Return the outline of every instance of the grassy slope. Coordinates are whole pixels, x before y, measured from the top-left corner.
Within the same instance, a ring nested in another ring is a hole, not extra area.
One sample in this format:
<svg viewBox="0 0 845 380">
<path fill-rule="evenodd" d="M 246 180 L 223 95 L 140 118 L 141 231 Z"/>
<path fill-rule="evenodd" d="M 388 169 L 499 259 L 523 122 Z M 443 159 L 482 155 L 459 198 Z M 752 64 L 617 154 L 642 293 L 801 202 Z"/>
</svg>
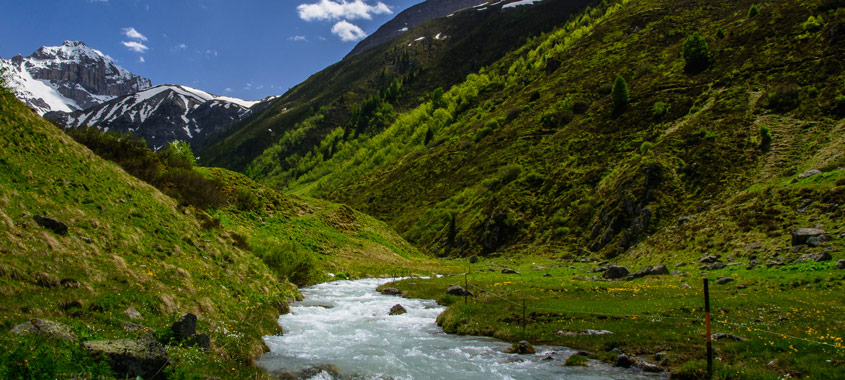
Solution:
<svg viewBox="0 0 845 380">
<path fill-rule="evenodd" d="M 294 257 L 305 255 L 314 260 L 310 272 L 303 278 L 307 284 L 330 280 L 329 272 L 351 278 L 381 276 L 413 270 L 424 273 L 440 265 L 424 256 L 381 222 L 346 206 L 318 200 L 287 196 L 265 187 L 240 174 L 217 168 L 202 168 L 202 172 L 209 178 L 220 180 L 224 184 L 223 192 L 227 198 L 232 199 L 227 206 L 211 212 L 227 229 L 237 232 L 251 246 L 260 246 L 268 242 L 282 247 Z M 241 198 L 244 194 L 255 194 L 245 200 Z"/>
<path fill-rule="evenodd" d="M 521 45 L 525 38 L 547 31 L 560 22 L 561 17 L 581 8 L 593 0 L 545 2 L 534 7 L 505 12 L 473 10 L 459 13 L 452 17 L 434 20 L 421 25 L 391 42 L 339 62 L 312 76 L 286 93 L 266 110 L 230 128 L 227 135 L 215 137 L 220 141 L 199 154 L 204 165 L 224 167 L 242 172 L 248 164 L 292 130 L 303 129 L 299 124 L 311 115 L 310 110 L 325 114 L 317 128 L 308 130 L 292 148 L 279 154 L 282 158 L 296 154 L 303 156 L 314 148 L 332 130 L 347 123 L 351 107 L 359 105 L 365 98 L 374 94 L 385 84 L 385 78 L 407 78 L 414 73 L 414 80 L 407 80 L 403 88 L 403 95 L 394 105 L 398 110 L 416 106 L 419 97 L 423 97 L 439 86 L 446 88 L 461 81 L 467 74 L 493 62 L 511 50 Z M 413 41 L 419 37 L 427 37 L 422 41 Z M 443 37 L 439 40 L 433 38 L 439 34 Z"/>
<path fill-rule="evenodd" d="M 750 1 L 710 6 L 695 1 L 678 8 L 657 0 L 630 1 L 605 15 L 601 9 L 565 28 L 538 38 L 446 94 L 446 108 L 436 111 L 430 102 L 401 116 L 388 130 L 366 142 L 353 144 L 291 184 L 289 191 L 341 201 L 386 221 L 415 244 L 433 252 L 444 253 L 449 214 L 456 215 L 456 237 L 450 251 L 471 254 L 516 251 L 581 254 L 592 252 L 611 258 L 677 222 L 677 217 L 717 210 L 741 190 L 757 191 L 781 184 L 782 204 L 804 201 L 798 187 L 785 185 L 795 174 L 785 174 L 788 168 L 832 170 L 845 164 L 837 98 L 841 93 L 843 40 L 838 32 L 843 10 L 822 10 L 818 1 L 775 3 L 762 7 L 760 16 L 746 19 Z M 694 31 L 700 31 L 709 42 L 714 64 L 703 73 L 685 74 L 680 45 Z M 622 115 L 615 114 L 607 90 L 617 72 L 627 78 L 632 101 Z M 798 221 L 786 215 L 775 225 L 743 225 L 739 232 L 751 240 L 750 231 L 763 232 L 770 239 L 785 237 Z M 772 106 L 768 98 L 784 83 L 796 86 L 800 105 L 783 110 Z M 775 139 L 769 151 L 760 150 L 759 126 L 768 125 Z M 827 20 L 820 30 L 806 30 L 802 24 L 813 14 Z M 555 125 L 542 122 L 543 116 L 559 111 L 572 121 Z M 820 203 L 806 214 L 826 220 L 833 218 Z M 437 131 L 433 142 L 423 147 L 421 138 L 429 127 Z M 652 108 L 661 101 L 670 107 L 667 113 L 655 116 Z M 830 178 L 821 182 L 816 196 L 836 185 Z M 722 40 L 713 36 L 720 27 L 728 36 Z M 587 108 L 583 113 L 569 111 L 579 103 Z M 560 61 L 560 69 L 549 69 L 552 60 Z"/>
<path fill-rule="evenodd" d="M 11 327 L 32 318 L 45 318 L 67 323 L 84 339 L 133 337 L 136 333 L 124 331 L 123 322 L 130 319 L 122 312 L 131 306 L 141 312 L 144 326 L 163 332 L 186 311 L 199 314 L 199 330 L 210 335 L 214 346 L 213 353 L 198 355 L 177 347 L 169 348 L 179 369 L 204 368 L 205 373 L 231 376 L 231 367 L 238 367 L 243 377 L 256 375 L 247 364 L 264 350 L 261 336 L 276 331 L 275 319 L 290 299 L 298 296 L 297 289 L 288 283 L 277 281 L 265 265 L 250 253 L 235 247 L 230 232 L 203 226 L 208 219 L 201 211 L 177 207 L 175 202 L 150 186 L 130 176 L 115 165 L 99 158 L 29 110 L 12 95 L 4 92 L 0 97 L 0 146 L 0 236 L 0 290 L 3 300 L 0 310 L 4 339 L 21 339 L 6 335 Z M 41 214 L 66 222 L 69 227 L 68 235 L 58 235 L 35 224 L 33 214 Z"/>
</svg>

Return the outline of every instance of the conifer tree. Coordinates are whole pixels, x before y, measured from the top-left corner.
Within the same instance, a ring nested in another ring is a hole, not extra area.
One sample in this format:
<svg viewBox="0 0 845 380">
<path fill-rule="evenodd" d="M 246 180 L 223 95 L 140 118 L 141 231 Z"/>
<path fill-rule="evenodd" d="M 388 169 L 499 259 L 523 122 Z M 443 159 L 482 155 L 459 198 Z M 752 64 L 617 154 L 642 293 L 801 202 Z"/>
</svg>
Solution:
<svg viewBox="0 0 845 380">
<path fill-rule="evenodd" d="M 619 74 L 614 81 L 614 84 L 612 90 L 612 97 L 616 113 L 624 110 L 627 106 L 629 101 L 629 93 L 627 83 L 624 78 Z"/>
</svg>

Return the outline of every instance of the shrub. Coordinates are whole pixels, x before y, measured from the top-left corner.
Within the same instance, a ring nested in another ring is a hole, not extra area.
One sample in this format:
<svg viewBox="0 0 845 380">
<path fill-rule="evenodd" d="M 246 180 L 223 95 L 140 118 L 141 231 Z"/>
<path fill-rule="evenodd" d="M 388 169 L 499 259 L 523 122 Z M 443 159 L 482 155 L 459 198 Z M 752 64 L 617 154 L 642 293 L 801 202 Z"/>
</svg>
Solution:
<svg viewBox="0 0 845 380">
<path fill-rule="evenodd" d="M 670 111 L 671 105 L 662 101 L 658 101 L 653 104 L 652 110 L 652 116 L 656 119 L 664 116 Z"/>
<path fill-rule="evenodd" d="M 756 16 L 760 14 L 759 10 L 756 5 L 752 5 L 749 9 L 748 14 L 748 18 L 751 18 Z"/>
<path fill-rule="evenodd" d="M 158 153 L 162 160 L 170 166 L 177 167 L 193 168 L 196 164 L 196 159 L 188 143 L 184 141 L 177 140 L 168 143 L 167 147 Z"/>
<path fill-rule="evenodd" d="M 251 251 L 267 265 L 279 279 L 287 279 L 291 282 L 299 286 L 307 285 L 312 277 L 312 273 L 315 268 L 314 258 L 305 250 L 299 249 L 295 242 L 282 240 L 264 236 L 266 237 L 252 239 L 250 242 Z"/>
<path fill-rule="evenodd" d="M 803 24 L 802 22 L 802 28 L 806 31 L 810 32 L 814 32 L 820 30 L 822 26 L 821 20 L 811 15 Z"/>
<path fill-rule="evenodd" d="M 781 111 L 788 111 L 798 106 L 801 101 L 800 97 L 801 89 L 799 86 L 793 83 L 786 83 L 777 86 L 773 91 L 769 93 L 767 97 L 768 103 L 768 107 L 774 110 Z"/>
<path fill-rule="evenodd" d="M 771 132 L 768 126 L 764 125 L 760 125 L 759 129 L 760 141 L 760 148 L 767 152 L 770 148 L 772 140 Z"/>
<path fill-rule="evenodd" d="M 0 340 L 0 345 L 3 349 L 0 353 L 0 379 L 49 379 L 66 378 L 68 374 L 76 374 L 80 378 L 113 378 L 114 374 L 105 360 L 96 361 L 78 343 L 57 339 L 51 339 L 32 335 L 26 336 L 16 336 L 4 333 Z"/>
<path fill-rule="evenodd" d="M 726 36 L 722 28 L 718 28 L 716 33 L 716 37 L 720 39 L 724 39 Z"/>
<path fill-rule="evenodd" d="M 629 93 L 627 83 L 624 78 L 619 74 L 614 81 L 613 87 L 611 93 L 614 105 L 615 111 L 620 111 L 624 110 L 627 106 L 629 102 Z"/>
<path fill-rule="evenodd" d="M 697 72 L 707 68 L 710 64 L 710 60 L 711 58 L 708 45 L 702 36 L 695 32 L 693 35 L 689 36 L 683 45 L 683 56 L 686 62 L 685 70 L 688 72 Z"/>
<path fill-rule="evenodd" d="M 641 154 L 644 155 L 650 151 L 653 146 L 653 143 L 647 141 L 642 143 L 639 149 Z"/>
</svg>

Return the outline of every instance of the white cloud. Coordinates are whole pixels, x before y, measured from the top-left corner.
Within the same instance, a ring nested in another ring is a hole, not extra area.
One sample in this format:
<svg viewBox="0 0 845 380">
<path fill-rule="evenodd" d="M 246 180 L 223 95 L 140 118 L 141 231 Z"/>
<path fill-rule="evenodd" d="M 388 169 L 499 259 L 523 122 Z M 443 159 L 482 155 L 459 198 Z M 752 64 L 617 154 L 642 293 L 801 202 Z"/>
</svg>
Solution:
<svg viewBox="0 0 845 380">
<path fill-rule="evenodd" d="M 295 35 L 288 38 L 288 40 L 293 41 L 308 41 L 306 37 L 304 36 L 299 35 Z"/>
<path fill-rule="evenodd" d="M 139 59 L 140 63 L 144 63 L 145 61 L 144 57 L 142 56 L 140 56 Z"/>
<path fill-rule="evenodd" d="M 232 92 L 232 89 L 231 88 L 227 88 L 223 91 L 227 93 Z"/>
<path fill-rule="evenodd" d="M 127 27 L 129 28 L 124 28 L 122 29 L 122 33 L 127 37 L 131 39 L 142 41 L 149 41 L 147 40 L 149 39 L 139 32 L 133 27 Z"/>
<path fill-rule="evenodd" d="M 218 52 L 216 50 L 212 49 L 209 49 L 205 51 L 205 55 L 217 57 L 218 56 Z"/>
<path fill-rule="evenodd" d="M 347 42 L 357 41 L 362 39 L 366 37 L 367 35 L 361 28 L 356 25 L 343 20 L 336 23 L 332 28 L 331 32 L 336 35 L 340 37 L 342 41 Z"/>
<path fill-rule="evenodd" d="M 179 45 L 176 47 L 179 49 L 186 49 L 189 47 L 185 44 L 183 43 Z"/>
<path fill-rule="evenodd" d="M 132 51 L 136 52 L 137 53 L 142 53 L 146 52 L 149 48 L 145 45 L 139 42 L 133 41 L 128 42 L 124 41 L 120 42 Z"/>
<path fill-rule="evenodd" d="M 393 13 L 387 5 L 380 1 L 374 5 L 370 5 L 362 0 L 356 0 L 352 1 L 342 0 L 335 1 L 331 0 L 320 0 L 319 2 L 310 4 L 300 4 L 297 8 L 300 19 L 307 21 L 321 20 L 326 21 L 342 20 L 371 19 L 373 15 Z"/>
</svg>

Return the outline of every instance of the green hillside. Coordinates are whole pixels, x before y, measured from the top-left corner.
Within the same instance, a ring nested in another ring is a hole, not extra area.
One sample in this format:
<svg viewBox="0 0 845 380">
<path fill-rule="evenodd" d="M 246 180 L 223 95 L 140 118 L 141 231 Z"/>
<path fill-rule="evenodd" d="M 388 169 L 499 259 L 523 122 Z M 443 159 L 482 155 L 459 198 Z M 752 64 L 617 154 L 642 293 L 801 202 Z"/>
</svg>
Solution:
<svg viewBox="0 0 845 380">
<path fill-rule="evenodd" d="M 259 179 L 293 193 L 322 197 L 348 204 L 385 221 L 413 243 L 434 254 L 465 255 L 522 252 L 617 257 L 646 240 L 645 246 L 669 244 L 682 252 L 688 244 L 680 240 L 649 242 L 646 238 L 676 225 L 680 216 L 711 214 L 728 205 L 754 200 L 759 206 L 740 210 L 784 214 L 772 225 L 753 224 L 754 216 L 728 211 L 732 218 L 744 219 L 737 228 L 713 231 L 719 238 L 743 246 L 758 238 L 781 239 L 806 219 L 825 224 L 839 214 L 826 212 L 838 202 L 817 202 L 799 215 L 792 211 L 814 196 L 790 181 L 807 170 L 818 169 L 825 173 L 809 182 L 818 197 L 834 188 L 845 160 L 842 155 L 842 11 L 835 2 L 805 1 L 759 5 L 760 15 L 748 17 L 752 1 L 710 6 L 694 1 L 677 8 L 663 1 L 608 2 L 568 21 L 566 26 L 539 37 L 445 92 L 441 99 L 428 101 L 401 115 L 384 131 L 370 138 L 345 139 L 340 128 L 319 147 L 332 156 L 305 156 L 291 171 L 259 171 L 271 174 Z M 704 36 L 711 60 L 700 70 L 690 70 L 683 57 L 683 43 L 696 32 Z M 630 98 L 623 110 L 615 107 L 609 92 L 617 74 L 626 80 Z M 691 236 L 712 222 L 707 218 L 693 218 Z M 253 164 L 272 165 L 275 151 L 269 150 Z M 756 198 L 755 193 L 777 191 L 781 197 Z M 701 247 L 676 255 L 699 255 Z"/>
<path fill-rule="evenodd" d="M 495 9 L 471 10 L 457 13 L 452 17 L 432 20 L 417 27 L 391 42 L 331 65 L 290 90 L 264 111 L 231 127 L 224 134 L 210 138 L 218 142 L 199 153 L 203 165 L 223 167 L 242 172 L 257 156 L 269 148 L 274 158 L 305 157 L 339 126 L 348 128 L 345 136 L 370 135 L 379 132 L 395 118 L 396 113 L 417 106 L 420 97 L 426 97 L 438 87 L 447 88 L 462 81 L 466 75 L 495 61 L 522 44 L 527 38 L 552 29 L 570 14 L 581 9 L 594 0 L 544 2 L 504 12 Z M 264 166 L 254 165 L 247 172 L 266 174 Z M 281 161 L 283 171 L 292 169 Z M 371 108 L 361 104 L 366 100 L 370 102 Z"/>
<path fill-rule="evenodd" d="M 86 354 L 81 346 L 54 339 L 14 335 L 9 331 L 15 326 L 35 318 L 65 323 L 80 340 L 132 339 L 151 329 L 159 341 L 168 343 L 171 324 L 190 311 L 199 316 L 198 330 L 209 335 L 212 349 L 208 353 L 176 343 L 166 346 L 172 365 L 162 371 L 172 377 L 196 378 L 199 374 L 231 378 L 262 378 L 267 375 L 250 364 L 266 350 L 261 337 L 278 331 L 276 316 L 287 311 L 287 302 L 301 296 L 291 281 L 301 285 L 329 279 L 329 270 L 342 277 L 386 275 L 429 268 L 433 265 L 382 223 L 345 206 L 284 196 L 261 186 L 240 175 L 220 169 L 176 167 L 129 138 L 87 130 L 75 134 L 102 154 L 109 153 L 128 170 L 152 180 L 171 197 L 100 157 L 34 113 L 5 90 L 0 90 L 0 222 L 0 292 L 4 300 L 0 306 L 1 342 L 6 351 L 0 354 L 0 378 L 56 378 L 78 372 L 84 379 L 110 373 L 107 365 Z M 65 224 L 66 231 L 39 224 L 41 215 Z M 125 310 L 136 309 L 143 319 L 132 319 Z M 203 183 L 192 172 L 208 176 L 211 180 Z"/>
</svg>

